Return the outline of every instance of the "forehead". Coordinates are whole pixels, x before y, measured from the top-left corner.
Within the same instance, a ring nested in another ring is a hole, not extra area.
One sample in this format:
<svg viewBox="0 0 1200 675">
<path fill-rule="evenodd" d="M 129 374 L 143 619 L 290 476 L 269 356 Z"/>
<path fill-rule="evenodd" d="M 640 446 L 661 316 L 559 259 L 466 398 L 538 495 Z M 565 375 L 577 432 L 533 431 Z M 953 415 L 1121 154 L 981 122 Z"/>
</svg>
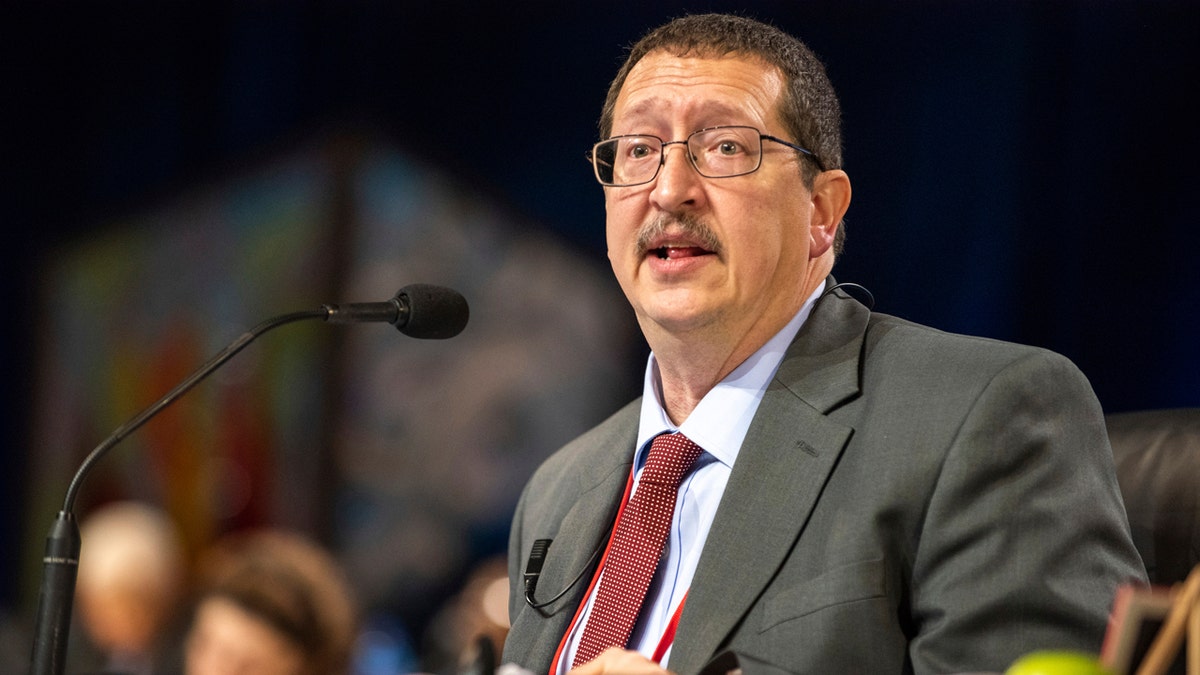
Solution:
<svg viewBox="0 0 1200 675">
<path fill-rule="evenodd" d="M 629 125 L 692 125 L 696 128 L 718 124 L 749 124 L 768 131 L 776 126 L 780 101 L 784 87 L 784 78 L 778 69 L 756 57 L 736 54 L 720 57 L 681 57 L 662 52 L 653 52 L 640 60 L 630 71 L 614 104 L 614 134 L 627 133 L 633 129 L 622 129 Z"/>
</svg>

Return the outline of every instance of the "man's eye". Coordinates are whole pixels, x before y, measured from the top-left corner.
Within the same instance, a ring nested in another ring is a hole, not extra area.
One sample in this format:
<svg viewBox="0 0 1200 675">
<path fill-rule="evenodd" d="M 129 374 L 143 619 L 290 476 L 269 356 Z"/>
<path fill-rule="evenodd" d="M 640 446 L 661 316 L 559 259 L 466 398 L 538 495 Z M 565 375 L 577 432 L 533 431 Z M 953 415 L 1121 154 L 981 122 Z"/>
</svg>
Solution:
<svg viewBox="0 0 1200 675">
<path fill-rule="evenodd" d="M 729 156 L 737 154 L 741 151 L 741 146 L 737 143 L 733 141 L 723 141 L 717 145 L 717 150 L 720 155 Z"/>
<path fill-rule="evenodd" d="M 650 146 L 642 144 L 633 146 L 630 148 L 629 157 L 636 159 L 641 159 L 651 155 L 651 150 Z"/>
</svg>

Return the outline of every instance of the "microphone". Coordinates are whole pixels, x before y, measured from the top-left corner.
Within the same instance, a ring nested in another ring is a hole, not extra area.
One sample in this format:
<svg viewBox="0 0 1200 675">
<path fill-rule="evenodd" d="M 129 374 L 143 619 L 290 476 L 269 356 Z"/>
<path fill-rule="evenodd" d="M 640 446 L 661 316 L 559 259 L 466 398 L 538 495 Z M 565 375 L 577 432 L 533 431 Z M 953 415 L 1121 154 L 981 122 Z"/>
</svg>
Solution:
<svg viewBox="0 0 1200 675">
<path fill-rule="evenodd" d="M 495 675 L 497 666 L 496 646 L 490 637 L 485 634 L 477 635 L 472 648 L 473 656 L 459 667 L 456 675 Z"/>
<path fill-rule="evenodd" d="M 403 288 L 390 300 L 383 302 L 323 306 L 328 312 L 325 321 L 329 323 L 343 323 L 385 321 L 394 325 L 401 332 L 412 337 L 424 339 L 446 339 L 458 335 L 466 326 L 469 316 L 469 308 L 463 296 L 452 289 L 428 284 L 413 284 Z"/>
<path fill-rule="evenodd" d="M 523 576 L 525 601 L 532 606 L 537 604 L 533 598 L 548 549 L 553 539 L 539 539 L 534 541 Z"/>
<path fill-rule="evenodd" d="M 523 574 L 524 586 L 524 598 L 527 605 L 535 610 L 540 611 L 561 599 L 566 593 L 576 586 L 588 572 L 600 553 L 605 547 L 612 532 L 611 526 L 607 536 L 601 540 L 577 576 L 559 592 L 549 599 L 543 602 L 538 602 L 534 596 L 543 565 L 549 548 L 553 541 L 552 539 L 539 539 L 534 541 L 527 561 L 526 568 Z"/>
<path fill-rule="evenodd" d="M 270 318 L 245 333 L 203 365 L 160 399 L 117 429 L 85 458 L 68 487 L 63 506 L 47 534 L 30 672 L 34 675 L 62 675 L 64 671 L 72 607 L 81 541 L 72 509 L 83 480 L 92 467 L 113 447 L 221 366 L 259 336 L 277 327 L 302 320 L 320 319 L 333 324 L 385 321 L 394 325 L 404 334 L 418 339 L 445 339 L 456 336 L 464 329 L 469 317 L 468 305 L 462 295 L 452 289 L 426 284 L 413 284 L 403 288 L 391 299 L 385 302 L 339 305 L 323 305 L 320 309 L 296 312 Z"/>
</svg>

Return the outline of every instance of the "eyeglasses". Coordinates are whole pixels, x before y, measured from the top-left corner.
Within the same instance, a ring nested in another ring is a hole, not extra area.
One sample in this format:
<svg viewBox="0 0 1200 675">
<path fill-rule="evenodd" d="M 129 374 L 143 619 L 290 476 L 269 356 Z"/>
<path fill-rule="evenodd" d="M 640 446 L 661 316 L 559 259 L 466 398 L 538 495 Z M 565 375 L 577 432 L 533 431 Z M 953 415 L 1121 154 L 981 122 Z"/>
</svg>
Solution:
<svg viewBox="0 0 1200 675">
<path fill-rule="evenodd" d="M 666 158 L 665 147 L 677 144 L 686 146 L 688 159 L 700 175 L 709 178 L 733 177 L 752 173 L 760 168 L 762 161 L 762 140 L 769 140 L 789 147 L 812 159 L 821 171 L 826 170 L 819 158 L 809 150 L 779 138 L 761 133 L 757 128 L 745 126 L 717 126 L 696 131 L 682 141 L 665 141 L 653 135 L 621 135 L 596 143 L 589 154 L 598 182 L 607 187 L 626 187 L 647 184 L 655 179 Z"/>
</svg>

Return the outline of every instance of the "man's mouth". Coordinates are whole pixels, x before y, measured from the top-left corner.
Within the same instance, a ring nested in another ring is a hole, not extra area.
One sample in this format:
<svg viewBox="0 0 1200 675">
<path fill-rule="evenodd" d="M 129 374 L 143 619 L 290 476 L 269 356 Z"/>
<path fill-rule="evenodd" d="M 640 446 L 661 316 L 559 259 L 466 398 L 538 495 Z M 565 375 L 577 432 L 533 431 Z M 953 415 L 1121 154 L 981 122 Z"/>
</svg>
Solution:
<svg viewBox="0 0 1200 675">
<path fill-rule="evenodd" d="M 636 243 L 638 251 L 646 258 L 656 258 L 660 260 L 679 260 L 710 255 L 721 256 L 721 245 L 713 230 L 699 218 L 687 213 L 683 214 L 661 214 L 652 222 L 639 229 Z"/>
<path fill-rule="evenodd" d="M 663 260 L 672 259 L 677 259 L 711 254 L 712 252 L 697 246 L 661 246 L 651 250 L 650 253 L 656 257 Z"/>
</svg>

